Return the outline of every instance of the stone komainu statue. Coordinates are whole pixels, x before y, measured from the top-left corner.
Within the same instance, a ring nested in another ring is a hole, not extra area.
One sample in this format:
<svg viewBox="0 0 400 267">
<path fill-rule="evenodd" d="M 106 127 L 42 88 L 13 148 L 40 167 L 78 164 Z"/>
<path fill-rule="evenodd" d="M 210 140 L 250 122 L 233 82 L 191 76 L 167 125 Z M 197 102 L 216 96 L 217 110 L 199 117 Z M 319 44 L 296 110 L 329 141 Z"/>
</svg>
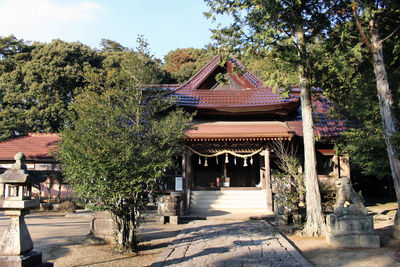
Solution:
<svg viewBox="0 0 400 267">
<path fill-rule="evenodd" d="M 351 180 L 347 177 L 341 177 L 335 184 L 338 189 L 336 199 L 336 204 L 334 208 L 334 214 L 341 215 L 367 215 L 368 212 L 363 203 L 364 201 L 361 195 L 356 193 L 352 186 Z"/>
</svg>

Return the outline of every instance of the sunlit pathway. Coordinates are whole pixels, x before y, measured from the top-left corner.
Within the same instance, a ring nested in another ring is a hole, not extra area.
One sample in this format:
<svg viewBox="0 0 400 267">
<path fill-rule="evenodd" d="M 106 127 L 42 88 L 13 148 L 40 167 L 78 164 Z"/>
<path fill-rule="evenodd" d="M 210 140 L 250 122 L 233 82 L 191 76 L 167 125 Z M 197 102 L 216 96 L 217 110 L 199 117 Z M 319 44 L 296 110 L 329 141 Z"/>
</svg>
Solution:
<svg viewBox="0 0 400 267">
<path fill-rule="evenodd" d="M 163 252 L 152 266 L 239 266 L 312 266 L 293 246 L 266 221 L 260 220 L 255 220 L 251 221 L 238 222 L 222 221 L 196 221 L 189 223 L 185 229 L 177 236 L 172 244 L 167 248 Z"/>
<path fill-rule="evenodd" d="M 50 213 L 35 213 L 27 215 L 25 219 L 28 228 L 32 239 L 34 243 L 34 250 L 40 251 L 45 249 L 49 246 L 60 245 L 73 241 L 78 242 L 82 242 L 89 233 L 89 229 L 90 217 L 65 217 L 64 215 L 48 212 Z M 4 215 L 0 215 L 0 237 L 6 229 L 9 222 L 9 217 Z"/>
</svg>

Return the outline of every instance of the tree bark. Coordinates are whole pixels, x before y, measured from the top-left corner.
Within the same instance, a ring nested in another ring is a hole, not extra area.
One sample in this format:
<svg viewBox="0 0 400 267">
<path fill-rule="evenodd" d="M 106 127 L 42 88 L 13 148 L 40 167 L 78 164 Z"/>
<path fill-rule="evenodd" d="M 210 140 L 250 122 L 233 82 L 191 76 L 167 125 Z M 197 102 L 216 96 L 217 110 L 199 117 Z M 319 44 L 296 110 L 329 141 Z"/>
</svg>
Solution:
<svg viewBox="0 0 400 267">
<path fill-rule="evenodd" d="M 136 252 L 138 251 L 135 233 L 135 228 L 136 230 L 135 223 L 136 219 L 134 210 L 130 210 L 130 212 L 126 211 L 130 208 L 126 206 L 130 204 L 120 199 L 118 205 L 117 212 L 112 212 L 113 218 L 115 225 L 116 242 L 122 249 L 129 250 L 132 252 Z"/>
<path fill-rule="evenodd" d="M 369 22 L 371 38 L 371 43 L 367 38 L 361 25 L 357 11 L 357 3 L 353 0 L 352 3 L 353 16 L 360 33 L 363 41 L 366 45 L 372 55 L 374 71 L 377 85 L 377 92 L 382 120 L 383 128 L 389 161 L 396 195 L 398 204 L 397 212 L 394 221 L 394 234 L 397 239 L 400 239 L 400 227 L 399 223 L 400 209 L 400 162 L 397 154 L 398 152 L 396 148 L 392 143 L 392 136 L 396 133 L 398 133 L 398 122 L 395 116 L 393 101 L 393 97 L 389 85 L 383 56 L 383 39 L 381 40 L 378 26 L 378 22 L 374 13 L 373 14 Z M 391 35 L 389 35 L 385 40 L 391 37 Z M 392 34 L 399 29 L 397 28 Z"/>
<path fill-rule="evenodd" d="M 395 219 L 395 224 L 399 229 L 400 201 L 400 162 L 398 158 L 398 152 L 396 148 L 392 143 L 392 138 L 393 134 L 398 133 L 397 120 L 395 116 L 393 102 L 393 97 L 389 85 L 383 55 L 383 45 L 381 41 L 377 23 L 374 17 L 370 20 L 371 34 L 371 44 L 373 48 L 373 62 L 374 72 L 376 77 L 377 91 L 381 114 L 385 139 L 394 185 L 396 195 L 398 204 L 398 207 Z"/>
<path fill-rule="evenodd" d="M 303 130 L 304 154 L 305 177 L 306 197 L 306 223 L 302 233 L 307 236 L 319 236 L 325 232 L 325 222 L 323 214 L 322 215 L 321 201 L 317 176 L 316 165 L 316 158 L 313 125 L 312 112 L 311 91 L 307 82 L 307 77 L 304 32 L 301 26 L 297 28 L 296 34 L 301 62 L 300 79 L 300 84 L 301 94 L 300 92 Z"/>
</svg>

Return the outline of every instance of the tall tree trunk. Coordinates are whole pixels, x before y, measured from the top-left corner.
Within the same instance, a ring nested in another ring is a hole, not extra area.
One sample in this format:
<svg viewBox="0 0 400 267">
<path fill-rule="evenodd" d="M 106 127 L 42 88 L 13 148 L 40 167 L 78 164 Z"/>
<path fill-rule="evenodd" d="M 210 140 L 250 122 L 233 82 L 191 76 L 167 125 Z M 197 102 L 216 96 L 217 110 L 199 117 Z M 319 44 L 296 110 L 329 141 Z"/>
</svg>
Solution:
<svg viewBox="0 0 400 267">
<path fill-rule="evenodd" d="M 357 11 L 357 2 L 354 0 L 352 2 L 353 15 L 358 29 L 364 42 L 372 55 L 374 71 L 377 85 L 377 93 L 380 107 L 380 111 L 382 119 L 383 129 L 391 171 L 393 179 L 394 187 L 397 199 L 398 205 L 397 211 L 394 222 L 395 225 L 394 232 L 396 238 L 400 239 L 400 226 L 399 222 L 400 216 L 400 162 L 398 158 L 398 152 L 396 148 L 392 143 L 392 136 L 396 133 L 398 133 L 398 122 L 395 116 L 393 104 L 393 97 L 389 85 L 383 55 L 383 41 L 380 37 L 377 18 L 376 17 L 376 13 L 372 12 L 371 18 L 369 22 L 371 38 L 371 43 L 368 39 L 361 24 Z M 391 36 L 390 34 L 387 38 Z"/>
<path fill-rule="evenodd" d="M 116 240 L 117 243 L 122 249 L 129 250 L 132 252 L 137 252 L 138 250 L 136 239 L 135 230 L 136 229 L 135 225 L 136 219 L 134 210 L 130 209 L 133 207 L 128 207 L 129 204 L 122 200 L 119 201 L 119 206 L 116 213 L 112 211 L 113 219 L 115 224 Z"/>
<path fill-rule="evenodd" d="M 321 200 L 317 176 L 316 165 L 316 158 L 313 125 L 312 112 L 311 91 L 307 82 L 307 78 L 305 48 L 304 32 L 301 26 L 296 31 L 296 38 L 297 38 L 301 62 L 300 79 L 300 86 L 301 92 L 300 96 L 301 100 L 302 122 L 303 126 L 304 157 L 306 197 L 306 211 L 307 213 L 305 226 L 302 233 L 307 236 L 319 236 L 325 232 L 325 222 L 321 206 Z"/>
<path fill-rule="evenodd" d="M 398 158 L 398 152 L 396 148 L 392 143 L 392 138 L 393 134 L 398 133 L 397 120 L 394 111 L 392 94 L 389 86 L 386 69 L 385 68 L 383 53 L 383 45 L 380 39 L 377 22 L 374 18 L 370 21 L 371 33 L 371 44 L 373 48 L 373 65 L 376 78 L 378 99 L 379 99 L 380 111 L 382 118 L 383 128 L 385 139 L 394 185 L 396 195 L 398 203 L 398 208 L 395 219 L 396 226 L 399 227 L 400 203 L 400 162 Z"/>
</svg>

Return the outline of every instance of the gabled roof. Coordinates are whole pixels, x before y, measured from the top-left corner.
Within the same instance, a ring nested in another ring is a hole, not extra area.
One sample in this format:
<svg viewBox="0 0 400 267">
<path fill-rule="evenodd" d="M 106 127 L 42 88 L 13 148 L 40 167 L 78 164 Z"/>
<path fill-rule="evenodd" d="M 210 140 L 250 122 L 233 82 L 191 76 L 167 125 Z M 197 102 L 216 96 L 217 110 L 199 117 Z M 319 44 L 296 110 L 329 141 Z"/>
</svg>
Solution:
<svg viewBox="0 0 400 267">
<path fill-rule="evenodd" d="M 172 92 L 177 101 L 178 105 L 198 109 L 208 109 L 226 112 L 255 112 L 259 111 L 266 112 L 287 113 L 293 108 L 299 105 L 299 97 L 291 95 L 287 98 L 281 96 L 270 87 L 263 86 L 263 81 L 254 74 L 248 70 L 237 60 L 231 58 L 222 68 L 220 65 L 220 56 L 217 56 L 185 83 Z M 218 73 L 225 74 L 228 79 L 229 84 L 225 86 L 219 86 L 215 78 Z M 241 69 L 245 73 L 241 74 L 235 74 L 234 67 Z"/>
<path fill-rule="evenodd" d="M 14 161 L 14 155 L 19 152 L 23 152 L 25 155 L 27 160 L 35 160 L 42 159 L 46 160 L 53 159 L 52 152 L 56 148 L 56 144 L 59 142 L 60 138 L 57 134 L 53 133 L 30 133 L 26 136 L 20 137 L 0 142 L 0 160 L 9 160 Z"/>
</svg>

